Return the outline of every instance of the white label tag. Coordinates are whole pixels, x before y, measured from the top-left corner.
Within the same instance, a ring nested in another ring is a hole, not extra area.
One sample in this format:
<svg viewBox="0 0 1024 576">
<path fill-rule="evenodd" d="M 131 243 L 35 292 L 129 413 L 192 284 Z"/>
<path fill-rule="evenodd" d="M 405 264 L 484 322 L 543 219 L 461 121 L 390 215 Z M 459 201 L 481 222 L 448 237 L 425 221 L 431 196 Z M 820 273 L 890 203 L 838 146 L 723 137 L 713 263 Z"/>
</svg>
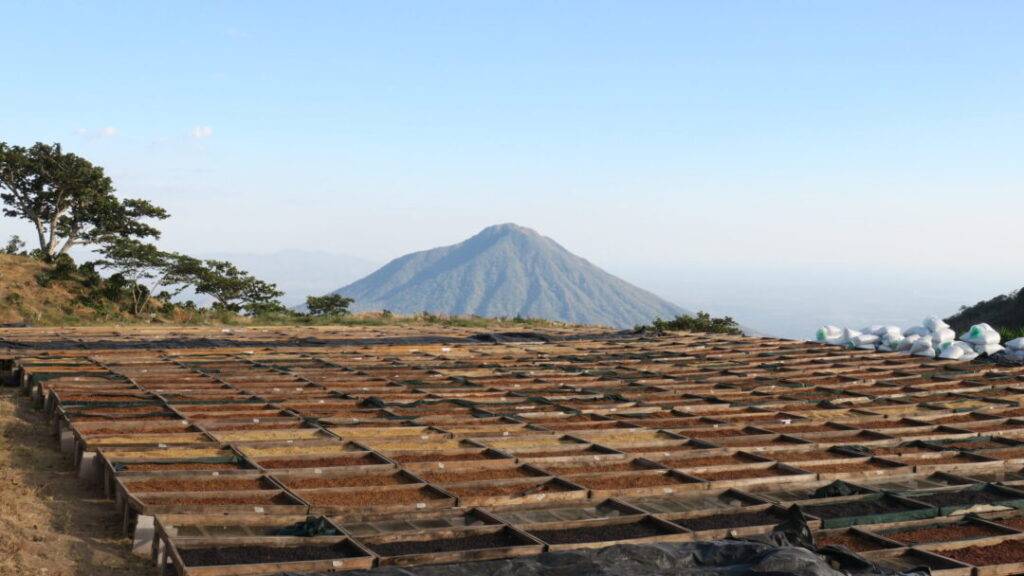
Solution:
<svg viewBox="0 0 1024 576">
<path fill-rule="evenodd" d="M 218 471 L 214 471 L 213 473 L 212 471 L 212 476 L 216 477 L 219 476 L 219 472 Z"/>
<path fill-rule="evenodd" d="M 255 506 L 254 509 L 255 513 L 264 513 L 264 508 L 261 506 Z"/>
<path fill-rule="evenodd" d="M 339 568 L 343 567 L 345 561 L 341 560 L 333 560 L 332 563 L 332 567 L 335 568 Z"/>
<path fill-rule="evenodd" d="M 416 504 L 416 508 L 418 509 L 422 509 L 426 508 L 426 504 L 421 502 Z"/>
<path fill-rule="evenodd" d="M 253 418 L 252 421 L 254 423 L 260 423 L 260 419 L 258 418 Z"/>
<path fill-rule="evenodd" d="M 325 401 L 321 399 L 320 401 L 319 399 L 319 404 L 324 404 L 325 402 Z"/>
<path fill-rule="evenodd" d="M 158 443 L 158 448 L 162 448 L 163 449 L 168 447 L 167 444 L 161 443 L 159 445 Z"/>
<path fill-rule="evenodd" d="M 322 474 L 322 469 L 318 468 L 315 468 L 314 471 L 315 474 Z"/>
<path fill-rule="evenodd" d="M 675 491 L 671 488 L 664 488 L 663 491 L 667 494 L 672 493 Z"/>
<path fill-rule="evenodd" d="M 445 468 L 445 464 L 443 463 L 438 463 L 438 468 L 442 468 L 441 469 Z"/>
</svg>

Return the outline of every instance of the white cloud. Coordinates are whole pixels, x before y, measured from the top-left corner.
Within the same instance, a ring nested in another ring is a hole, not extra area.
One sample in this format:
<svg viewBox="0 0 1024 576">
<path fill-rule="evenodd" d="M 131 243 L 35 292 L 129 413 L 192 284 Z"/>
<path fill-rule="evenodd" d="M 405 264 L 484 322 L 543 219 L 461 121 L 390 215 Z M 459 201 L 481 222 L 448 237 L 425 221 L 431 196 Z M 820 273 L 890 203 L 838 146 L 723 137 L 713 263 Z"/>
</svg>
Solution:
<svg viewBox="0 0 1024 576">
<path fill-rule="evenodd" d="M 190 130 L 190 134 L 192 138 L 199 140 L 208 139 L 213 135 L 213 128 L 209 126 L 195 126 Z"/>
<path fill-rule="evenodd" d="M 119 135 L 119 129 L 113 126 L 108 126 L 97 129 L 79 128 L 74 131 L 76 135 L 92 140 L 100 139 L 113 138 Z"/>
</svg>

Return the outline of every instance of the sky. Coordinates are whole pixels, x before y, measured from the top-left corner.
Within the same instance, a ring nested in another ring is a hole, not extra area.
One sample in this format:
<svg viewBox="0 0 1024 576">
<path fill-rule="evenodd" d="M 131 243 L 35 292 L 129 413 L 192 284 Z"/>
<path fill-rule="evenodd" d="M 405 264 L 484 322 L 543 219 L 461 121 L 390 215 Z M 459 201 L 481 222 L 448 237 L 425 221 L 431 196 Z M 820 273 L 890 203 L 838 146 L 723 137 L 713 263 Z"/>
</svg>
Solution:
<svg viewBox="0 0 1024 576">
<path fill-rule="evenodd" d="M 1024 285 L 1024 238 L 1020 223 L 1024 205 L 1024 4 L 1017 2 L 754 2 L 469 2 L 16 2 L 0 1 L 0 35 L 8 55 L 0 81 L 0 140 L 12 143 L 54 142 L 105 167 L 123 196 L 148 198 L 171 211 L 160 245 L 191 253 L 265 253 L 312 249 L 383 263 L 406 252 L 457 242 L 491 224 L 510 221 L 534 228 L 575 252 L 686 307 L 743 308 L 778 315 L 811 314 L 788 300 L 813 300 L 820 316 L 866 316 L 873 295 L 898 293 L 897 310 L 913 297 L 941 306 L 970 302 Z M 0 235 L 28 234 L 24 224 L 0 218 Z"/>
</svg>

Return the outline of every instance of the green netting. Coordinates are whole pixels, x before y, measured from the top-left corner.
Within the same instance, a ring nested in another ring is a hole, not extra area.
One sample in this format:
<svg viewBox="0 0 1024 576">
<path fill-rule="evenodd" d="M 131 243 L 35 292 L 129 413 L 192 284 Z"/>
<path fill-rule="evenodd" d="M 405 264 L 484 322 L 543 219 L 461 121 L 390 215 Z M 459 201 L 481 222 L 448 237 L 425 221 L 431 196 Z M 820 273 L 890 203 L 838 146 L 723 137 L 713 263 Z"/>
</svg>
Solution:
<svg viewBox="0 0 1024 576">
<path fill-rule="evenodd" d="M 978 436 L 974 437 L 959 439 L 950 439 L 930 440 L 923 443 L 931 448 L 950 449 L 945 447 L 950 444 L 970 444 L 974 443 L 978 444 L 995 442 L 1000 444 L 1004 444 L 1008 447 L 1022 444 L 1019 441 L 1011 438 L 988 436 Z M 977 449 L 976 447 L 959 448 L 965 450 L 972 450 Z"/>
<path fill-rule="evenodd" d="M 852 513 L 850 515 L 821 518 L 823 528 L 837 528 L 865 524 L 888 523 L 930 518 L 940 515 L 938 507 L 926 506 L 909 509 L 905 507 L 895 508 L 900 502 L 891 502 L 895 509 L 891 512 L 871 513 L 860 514 Z M 803 512 L 811 516 L 822 516 L 830 510 L 837 510 L 839 506 L 846 505 L 852 502 L 877 503 L 885 499 L 891 499 L 892 495 L 883 493 L 871 495 L 852 501 L 838 503 L 802 506 Z"/>
<path fill-rule="evenodd" d="M 1024 494 L 1014 489 L 990 483 L 984 484 L 975 484 L 956 490 L 937 490 L 925 492 L 913 492 L 901 494 L 905 497 L 921 501 L 937 507 L 940 515 L 952 515 L 980 505 L 1003 506 L 1018 509 L 1024 509 Z M 946 503 L 939 501 L 934 503 L 927 501 L 934 496 L 939 496 L 945 494 L 962 495 L 963 501 L 954 503 Z"/>
</svg>

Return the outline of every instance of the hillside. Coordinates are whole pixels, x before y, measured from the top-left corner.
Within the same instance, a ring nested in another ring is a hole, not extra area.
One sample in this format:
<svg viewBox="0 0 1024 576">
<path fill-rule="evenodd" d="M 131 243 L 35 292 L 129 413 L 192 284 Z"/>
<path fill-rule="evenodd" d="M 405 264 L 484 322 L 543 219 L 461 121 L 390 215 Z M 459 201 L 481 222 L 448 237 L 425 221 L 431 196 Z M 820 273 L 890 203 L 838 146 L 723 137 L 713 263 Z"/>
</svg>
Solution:
<svg viewBox="0 0 1024 576">
<path fill-rule="evenodd" d="M 1000 295 L 988 300 L 982 301 L 968 307 L 962 307 L 960 311 L 945 320 L 958 332 L 966 331 L 973 324 L 985 322 L 1005 333 L 1017 333 L 1024 327 L 1024 287 L 1008 294 Z"/>
<path fill-rule="evenodd" d="M 82 271 L 88 266 L 61 272 L 52 265 L 28 256 L 0 254 L 0 325 L 26 324 L 41 326 L 67 325 L 142 324 L 156 323 L 182 325 L 313 325 L 380 326 L 403 326 L 412 327 L 437 326 L 483 328 L 495 330 L 546 328 L 564 328 L 562 324 L 534 318 L 501 319 L 418 313 L 405 315 L 365 312 L 336 317 L 310 317 L 298 315 L 273 313 L 255 316 L 245 316 L 227 312 L 169 306 L 155 299 L 149 309 L 142 315 L 132 315 L 129 303 L 118 297 L 106 280 Z"/>
<path fill-rule="evenodd" d="M 77 323 L 94 319 L 101 319 L 96 309 L 82 303 L 89 291 L 78 278 L 40 283 L 40 279 L 54 268 L 39 260 L 23 256 L 0 254 L 0 324 L 24 323 L 43 324 Z M 115 315 L 122 311 L 115 306 L 107 310 Z"/>
<path fill-rule="evenodd" d="M 487 228 L 461 243 L 414 253 L 396 259 L 366 277 L 335 292 L 355 299 L 354 310 L 389 310 L 403 315 L 421 312 L 498 317 L 532 317 L 581 324 L 595 324 L 623 327 L 649 322 L 657 317 L 670 318 L 685 311 L 677 306 L 608 273 L 533 230 L 512 224 L 503 224 Z"/>
</svg>

